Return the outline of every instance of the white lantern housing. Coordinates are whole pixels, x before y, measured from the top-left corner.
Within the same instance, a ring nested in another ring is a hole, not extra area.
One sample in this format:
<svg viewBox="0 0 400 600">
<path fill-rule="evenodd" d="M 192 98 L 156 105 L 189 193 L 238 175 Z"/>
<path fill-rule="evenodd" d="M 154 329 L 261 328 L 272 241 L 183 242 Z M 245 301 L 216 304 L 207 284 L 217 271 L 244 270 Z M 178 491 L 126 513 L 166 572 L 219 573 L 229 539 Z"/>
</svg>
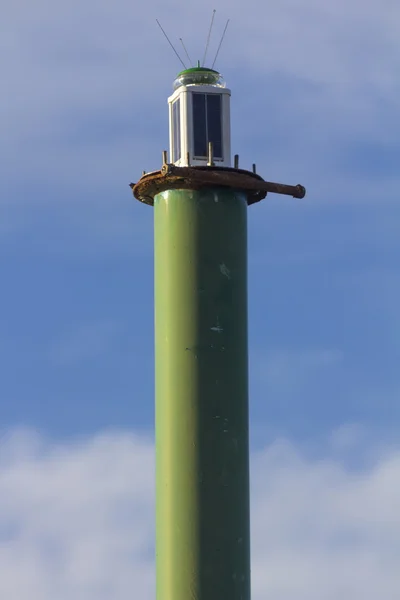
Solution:
<svg viewBox="0 0 400 600">
<path fill-rule="evenodd" d="M 198 66 L 179 73 L 174 83 L 174 93 L 168 98 L 169 108 L 170 154 L 170 161 L 177 166 L 188 166 L 188 156 L 190 165 L 194 166 L 207 165 L 209 157 L 208 150 L 210 141 L 212 142 L 213 154 L 213 162 L 216 166 L 231 167 L 230 130 L 230 90 L 226 88 L 221 75 L 216 71 Z"/>
</svg>

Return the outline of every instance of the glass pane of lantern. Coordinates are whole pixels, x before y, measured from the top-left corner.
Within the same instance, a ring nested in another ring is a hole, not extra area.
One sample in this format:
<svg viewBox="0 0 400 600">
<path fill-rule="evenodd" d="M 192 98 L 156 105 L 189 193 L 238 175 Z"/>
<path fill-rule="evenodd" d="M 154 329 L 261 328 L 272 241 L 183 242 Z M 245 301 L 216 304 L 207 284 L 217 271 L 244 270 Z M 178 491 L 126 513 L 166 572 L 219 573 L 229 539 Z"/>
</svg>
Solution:
<svg viewBox="0 0 400 600">
<path fill-rule="evenodd" d="M 222 159 L 222 126 L 221 95 L 217 94 L 207 94 L 207 141 L 213 143 L 213 154 L 214 158 Z"/>
<path fill-rule="evenodd" d="M 172 114 L 173 132 L 173 155 L 172 162 L 175 162 L 179 160 L 181 156 L 181 139 L 180 116 L 180 99 L 177 99 L 172 106 L 173 116 Z"/>
<path fill-rule="evenodd" d="M 203 93 L 193 93 L 192 97 L 193 99 L 193 127 L 194 149 L 194 157 L 207 157 L 207 138 L 206 115 L 206 95 Z"/>
<path fill-rule="evenodd" d="M 194 158 L 206 158 L 208 155 L 208 143 L 213 141 L 213 157 L 219 159 L 223 159 L 222 152 L 222 96 L 218 94 L 193 93 L 193 125 L 194 147 Z"/>
</svg>

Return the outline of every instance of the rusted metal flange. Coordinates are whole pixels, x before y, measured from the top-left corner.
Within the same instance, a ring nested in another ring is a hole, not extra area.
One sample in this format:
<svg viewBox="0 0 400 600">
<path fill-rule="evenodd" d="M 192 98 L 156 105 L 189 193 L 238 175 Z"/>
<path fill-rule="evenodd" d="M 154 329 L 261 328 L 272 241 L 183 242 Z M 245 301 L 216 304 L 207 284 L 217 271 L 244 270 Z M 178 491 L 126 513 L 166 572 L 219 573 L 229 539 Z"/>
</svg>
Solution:
<svg viewBox="0 0 400 600">
<path fill-rule="evenodd" d="M 161 192 L 174 189 L 188 189 L 197 190 L 209 187 L 224 187 L 246 192 L 248 205 L 258 202 L 265 198 L 268 192 L 289 195 L 298 198 L 303 198 L 305 194 L 305 189 L 302 185 L 293 186 L 265 181 L 257 174 L 246 170 L 223 167 L 198 166 L 194 167 L 180 167 L 170 164 L 164 164 L 161 170 L 145 174 L 141 178 L 137 184 L 130 183 L 135 198 L 144 203 L 150 205 L 154 205 L 154 197 Z"/>
</svg>

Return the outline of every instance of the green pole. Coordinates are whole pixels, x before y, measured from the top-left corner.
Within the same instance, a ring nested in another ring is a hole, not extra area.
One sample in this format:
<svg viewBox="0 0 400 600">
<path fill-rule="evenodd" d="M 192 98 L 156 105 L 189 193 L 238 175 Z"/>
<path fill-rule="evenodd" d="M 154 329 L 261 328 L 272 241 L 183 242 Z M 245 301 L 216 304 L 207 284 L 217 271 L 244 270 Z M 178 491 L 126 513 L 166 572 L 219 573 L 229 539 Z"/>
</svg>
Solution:
<svg viewBox="0 0 400 600">
<path fill-rule="evenodd" d="M 247 203 L 245 193 L 225 188 L 197 190 L 170 190 L 159 193 L 154 197 L 155 225 L 155 314 L 156 366 L 156 534 L 157 600 L 250 600 L 249 467 L 248 410 L 247 289 Z"/>
</svg>

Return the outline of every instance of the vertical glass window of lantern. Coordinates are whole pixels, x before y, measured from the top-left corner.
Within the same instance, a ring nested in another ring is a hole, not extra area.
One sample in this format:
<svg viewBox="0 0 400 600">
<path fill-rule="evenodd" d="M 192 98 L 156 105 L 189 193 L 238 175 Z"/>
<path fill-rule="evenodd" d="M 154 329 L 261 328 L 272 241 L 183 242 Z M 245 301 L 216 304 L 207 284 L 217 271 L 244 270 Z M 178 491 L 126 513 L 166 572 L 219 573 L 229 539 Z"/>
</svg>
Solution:
<svg viewBox="0 0 400 600">
<path fill-rule="evenodd" d="M 193 145 L 194 157 L 203 158 L 207 156 L 207 134 L 206 111 L 206 95 L 202 93 L 193 93 L 192 96 L 193 120 Z"/>
<path fill-rule="evenodd" d="M 172 163 L 178 161 L 181 157 L 181 138 L 180 115 L 180 100 L 179 98 L 172 104 L 173 120 L 173 154 Z"/>
<path fill-rule="evenodd" d="M 223 159 L 222 146 L 222 96 L 219 94 L 207 94 L 206 116 L 207 124 L 207 141 L 213 143 L 213 156 L 217 159 Z"/>
</svg>

